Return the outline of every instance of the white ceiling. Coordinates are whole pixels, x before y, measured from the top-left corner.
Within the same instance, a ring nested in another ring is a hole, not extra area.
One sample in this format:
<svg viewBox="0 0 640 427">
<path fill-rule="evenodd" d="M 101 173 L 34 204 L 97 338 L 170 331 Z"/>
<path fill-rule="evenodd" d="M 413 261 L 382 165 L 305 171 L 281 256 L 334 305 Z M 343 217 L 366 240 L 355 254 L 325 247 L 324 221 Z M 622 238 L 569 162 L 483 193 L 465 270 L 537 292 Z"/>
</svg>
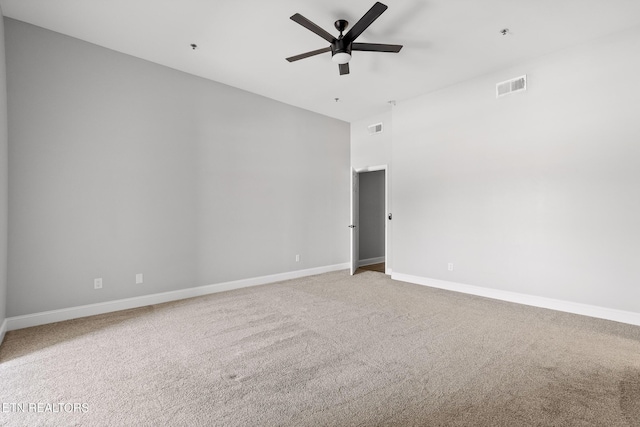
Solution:
<svg viewBox="0 0 640 427">
<path fill-rule="evenodd" d="M 286 57 L 328 46 L 326 41 L 288 18 L 297 12 L 337 36 L 333 23 L 337 19 L 347 19 L 352 26 L 373 4 L 375 0 L 147 0 L 0 0 L 4 15 L 150 61 L 249 91 L 296 106 L 350 122 L 389 110 L 389 100 L 400 101 L 573 45 L 640 25 L 640 0 L 383 0 L 389 9 L 359 37 L 358 42 L 404 44 L 403 50 L 397 54 L 387 53 L 355 52 L 350 64 L 351 74 L 340 77 L 329 53 L 291 63 L 285 61 Z M 502 36 L 499 31 L 508 27 L 512 35 Z M 190 43 L 198 44 L 198 50 L 191 50 Z"/>
</svg>

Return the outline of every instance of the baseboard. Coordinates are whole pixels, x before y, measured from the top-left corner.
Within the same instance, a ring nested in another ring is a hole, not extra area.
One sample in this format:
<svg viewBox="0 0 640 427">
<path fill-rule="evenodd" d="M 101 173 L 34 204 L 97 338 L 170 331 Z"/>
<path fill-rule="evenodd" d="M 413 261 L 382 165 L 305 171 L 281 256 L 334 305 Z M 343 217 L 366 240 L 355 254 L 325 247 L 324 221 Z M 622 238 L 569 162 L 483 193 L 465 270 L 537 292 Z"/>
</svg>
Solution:
<svg viewBox="0 0 640 427">
<path fill-rule="evenodd" d="M 4 319 L 2 323 L 0 325 L 0 345 L 1 345 L 4 339 L 7 329 L 7 319 Z"/>
<path fill-rule="evenodd" d="M 505 301 L 554 310 L 587 316 L 640 326 L 640 313 L 607 308 L 579 303 L 500 290 L 469 285 L 459 283 L 427 278 L 399 273 L 393 273 L 391 279 L 436 288 L 480 296 Z"/>
<path fill-rule="evenodd" d="M 7 318 L 3 324 L 4 330 L 14 330 L 94 315 L 141 307 L 210 294 L 248 287 L 267 284 L 340 270 L 349 269 L 350 263 L 333 265 L 252 278 L 178 290 L 106 302 L 73 307 Z"/>
<path fill-rule="evenodd" d="M 361 260 L 358 261 L 358 265 L 359 267 L 371 265 L 375 264 L 384 263 L 385 261 L 385 257 L 383 256 L 381 257 L 373 258 Z"/>
</svg>

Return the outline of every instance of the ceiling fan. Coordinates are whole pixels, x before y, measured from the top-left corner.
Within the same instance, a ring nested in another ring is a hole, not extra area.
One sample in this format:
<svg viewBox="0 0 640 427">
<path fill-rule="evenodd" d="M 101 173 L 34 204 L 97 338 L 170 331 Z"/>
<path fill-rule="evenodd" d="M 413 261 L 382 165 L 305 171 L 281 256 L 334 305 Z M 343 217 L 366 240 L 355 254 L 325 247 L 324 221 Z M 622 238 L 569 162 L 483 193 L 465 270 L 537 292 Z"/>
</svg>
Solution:
<svg viewBox="0 0 640 427">
<path fill-rule="evenodd" d="M 287 58 L 286 59 L 291 62 L 331 51 L 333 61 L 339 64 L 339 69 L 340 75 L 349 74 L 349 63 L 352 51 L 390 52 L 395 53 L 399 52 L 404 46 L 400 45 L 365 43 L 355 43 L 356 38 L 362 34 L 388 7 L 380 2 L 376 2 L 373 6 L 344 36 L 343 33 L 349 25 L 347 21 L 342 19 L 335 21 L 334 26 L 340 33 L 338 39 L 308 19 L 297 13 L 289 18 L 298 23 L 321 37 L 332 44 L 328 47 L 308 52 Z"/>
</svg>

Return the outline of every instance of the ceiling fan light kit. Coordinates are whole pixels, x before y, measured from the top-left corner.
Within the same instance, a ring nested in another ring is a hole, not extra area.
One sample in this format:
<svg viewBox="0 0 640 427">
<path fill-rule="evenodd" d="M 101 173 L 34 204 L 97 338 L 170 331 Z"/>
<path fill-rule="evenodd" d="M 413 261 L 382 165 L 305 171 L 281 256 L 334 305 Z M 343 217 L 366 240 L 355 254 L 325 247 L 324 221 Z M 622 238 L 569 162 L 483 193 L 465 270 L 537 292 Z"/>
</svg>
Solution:
<svg viewBox="0 0 640 427">
<path fill-rule="evenodd" d="M 332 57 L 332 61 L 338 64 L 344 64 L 348 63 L 351 59 L 352 56 L 348 53 L 344 52 L 335 52 Z"/>
<path fill-rule="evenodd" d="M 399 52 L 403 46 L 399 45 L 364 43 L 355 43 L 356 38 L 362 34 L 388 7 L 380 2 L 376 2 L 370 10 L 345 34 L 343 34 L 349 24 L 346 20 L 340 19 L 333 24 L 340 34 L 337 38 L 314 23 L 301 15 L 297 13 L 289 18 L 303 26 L 321 37 L 330 43 L 329 48 L 323 48 L 301 54 L 286 59 L 290 62 L 292 62 L 302 59 L 328 52 L 330 51 L 332 55 L 332 61 L 338 64 L 340 75 L 349 74 L 349 63 L 352 58 L 352 51 L 390 52 L 395 53 Z"/>
</svg>

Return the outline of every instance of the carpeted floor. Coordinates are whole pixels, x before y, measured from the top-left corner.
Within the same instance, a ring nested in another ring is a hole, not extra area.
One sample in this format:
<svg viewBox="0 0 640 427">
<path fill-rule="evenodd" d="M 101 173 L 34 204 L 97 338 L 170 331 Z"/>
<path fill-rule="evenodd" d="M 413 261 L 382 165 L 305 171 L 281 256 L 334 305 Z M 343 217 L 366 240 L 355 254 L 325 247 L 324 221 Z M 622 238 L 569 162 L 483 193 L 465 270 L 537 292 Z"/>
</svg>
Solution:
<svg viewBox="0 0 640 427">
<path fill-rule="evenodd" d="M 640 426 L 640 327 L 545 310 L 392 281 L 384 274 L 365 272 L 352 277 L 343 271 L 10 332 L 0 348 L 0 424 L 14 426 L 101 425 L 172 426 L 317 426 Z"/>
</svg>

